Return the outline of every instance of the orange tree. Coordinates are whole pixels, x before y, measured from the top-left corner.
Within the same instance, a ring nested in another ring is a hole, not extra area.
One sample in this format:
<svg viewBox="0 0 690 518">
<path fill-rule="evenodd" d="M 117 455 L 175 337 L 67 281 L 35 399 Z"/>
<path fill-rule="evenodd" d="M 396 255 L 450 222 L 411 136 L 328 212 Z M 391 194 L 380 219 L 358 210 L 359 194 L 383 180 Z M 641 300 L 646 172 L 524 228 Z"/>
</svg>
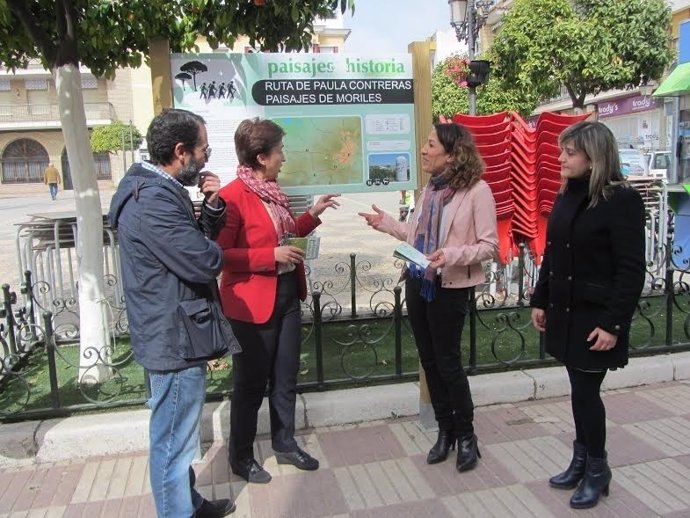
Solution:
<svg viewBox="0 0 690 518">
<path fill-rule="evenodd" d="M 559 95 L 561 87 L 565 87 L 575 108 L 583 109 L 587 95 L 613 89 L 634 89 L 645 79 L 658 79 L 672 60 L 670 28 L 671 10 L 666 0 L 515 0 L 509 12 L 505 15 L 491 49 L 495 62 L 496 74 L 513 89 L 537 94 L 540 101 Z"/>
<path fill-rule="evenodd" d="M 251 44 L 267 50 L 298 50 L 310 46 L 314 18 L 331 16 L 335 9 L 354 9 L 354 0 L 300 0 L 267 2 L 243 0 L 0 0 L 0 63 L 9 70 L 25 68 L 33 61 L 38 61 L 53 74 L 57 91 L 60 119 L 74 184 L 78 231 L 80 334 L 83 366 L 94 351 L 107 351 L 108 337 L 103 269 L 102 212 L 96 179 L 96 168 L 90 148 L 81 88 L 80 65 L 87 66 L 96 77 L 111 77 L 118 67 L 138 67 L 149 54 L 149 42 L 157 37 L 169 40 L 171 50 L 179 52 L 191 49 L 200 35 L 206 36 L 212 47 L 222 43 L 231 46 L 239 35 L 248 35 Z M 108 377 L 109 372 L 91 368 L 88 381 L 100 381 Z M 79 380 L 85 381 L 83 368 Z"/>
</svg>

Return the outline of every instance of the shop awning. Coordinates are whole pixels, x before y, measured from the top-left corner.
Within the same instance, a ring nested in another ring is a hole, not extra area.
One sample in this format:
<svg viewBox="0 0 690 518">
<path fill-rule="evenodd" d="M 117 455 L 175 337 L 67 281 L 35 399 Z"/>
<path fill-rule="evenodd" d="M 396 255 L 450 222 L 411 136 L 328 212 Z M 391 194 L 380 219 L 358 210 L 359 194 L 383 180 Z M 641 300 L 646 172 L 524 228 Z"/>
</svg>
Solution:
<svg viewBox="0 0 690 518">
<path fill-rule="evenodd" d="M 690 94 L 690 62 L 688 63 L 679 64 L 661 84 L 653 94 L 654 97 L 675 96 Z"/>
</svg>

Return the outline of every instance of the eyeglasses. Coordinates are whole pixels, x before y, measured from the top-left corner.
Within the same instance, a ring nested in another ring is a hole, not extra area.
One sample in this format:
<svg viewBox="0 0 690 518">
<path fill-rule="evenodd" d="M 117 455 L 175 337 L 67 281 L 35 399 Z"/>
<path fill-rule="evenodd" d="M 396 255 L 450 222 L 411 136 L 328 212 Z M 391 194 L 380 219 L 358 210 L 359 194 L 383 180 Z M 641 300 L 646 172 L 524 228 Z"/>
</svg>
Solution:
<svg viewBox="0 0 690 518">
<path fill-rule="evenodd" d="M 206 160 L 210 160 L 209 159 L 211 155 L 212 151 L 211 147 L 207 147 L 204 149 L 203 150 L 205 157 Z"/>
</svg>

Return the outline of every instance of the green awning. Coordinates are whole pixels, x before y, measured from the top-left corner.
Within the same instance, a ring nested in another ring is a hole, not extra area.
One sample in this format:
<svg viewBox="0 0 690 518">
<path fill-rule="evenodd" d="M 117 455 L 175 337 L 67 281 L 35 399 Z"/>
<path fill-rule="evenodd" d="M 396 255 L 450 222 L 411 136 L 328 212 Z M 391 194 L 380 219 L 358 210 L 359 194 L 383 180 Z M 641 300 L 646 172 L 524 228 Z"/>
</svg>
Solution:
<svg viewBox="0 0 690 518">
<path fill-rule="evenodd" d="M 653 94 L 653 97 L 678 96 L 690 94 L 690 62 L 688 63 L 679 64 L 661 84 Z"/>
</svg>

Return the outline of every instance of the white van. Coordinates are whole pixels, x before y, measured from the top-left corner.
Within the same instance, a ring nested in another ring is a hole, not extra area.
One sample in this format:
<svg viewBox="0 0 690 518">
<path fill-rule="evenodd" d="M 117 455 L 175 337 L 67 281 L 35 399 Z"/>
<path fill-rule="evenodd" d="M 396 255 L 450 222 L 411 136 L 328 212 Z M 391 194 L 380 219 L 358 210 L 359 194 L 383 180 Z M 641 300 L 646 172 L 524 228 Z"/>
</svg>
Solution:
<svg viewBox="0 0 690 518">
<path fill-rule="evenodd" d="M 671 162 L 670 150 L 656 150 L 645 154 L 647 161 L 647 174 L 656 178 L 663 179 L 668 179 L 668 172 Z"/>
</svg>

